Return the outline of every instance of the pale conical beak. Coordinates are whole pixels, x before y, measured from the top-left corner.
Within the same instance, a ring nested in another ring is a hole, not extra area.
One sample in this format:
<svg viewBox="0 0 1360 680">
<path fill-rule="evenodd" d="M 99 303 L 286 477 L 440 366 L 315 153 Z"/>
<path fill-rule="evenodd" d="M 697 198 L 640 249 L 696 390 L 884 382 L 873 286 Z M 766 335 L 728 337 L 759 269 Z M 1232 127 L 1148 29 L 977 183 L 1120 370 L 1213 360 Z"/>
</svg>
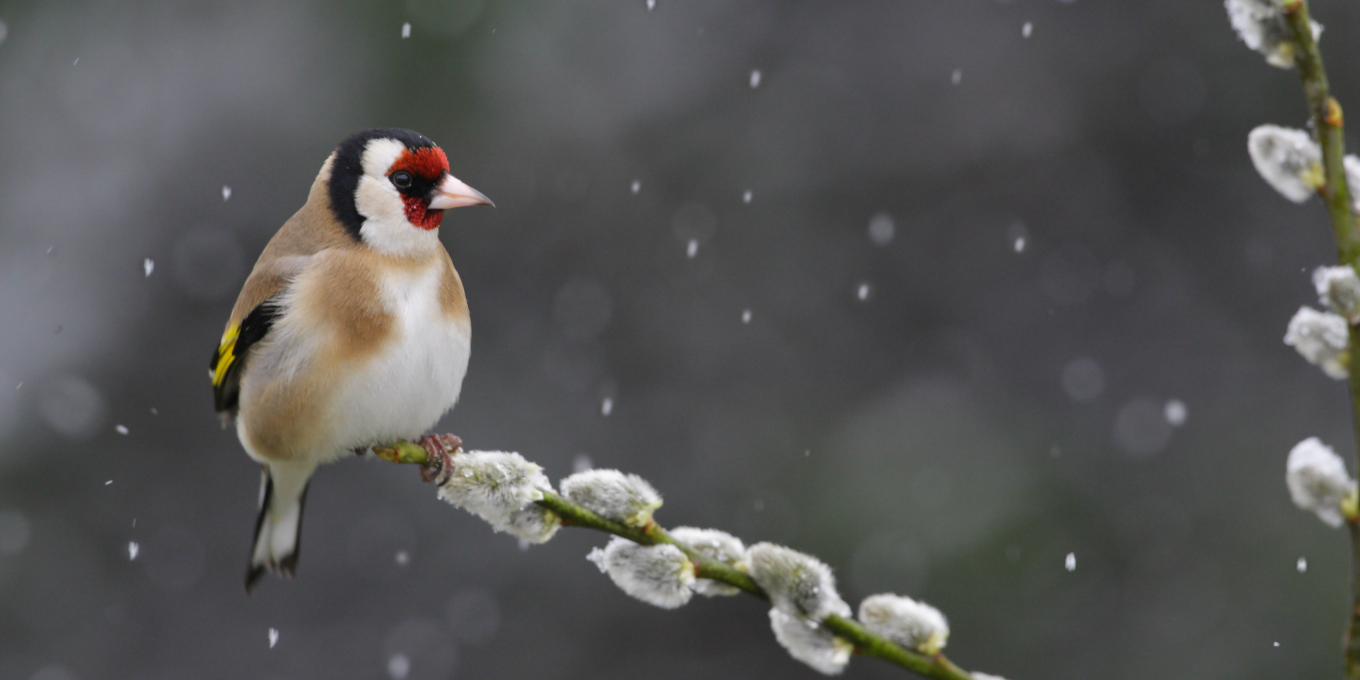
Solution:
<svg viewBox="0 0 1360 680">
<path fill-rule="evenodd" d="M 442 210 L 484 204 L 490 205 L 494 207 L 494 203 L 484 195 L 452 175 L 446 175 L 442 181 L 436 188 L 429 204 L 429 209 Z"/>
</svg>

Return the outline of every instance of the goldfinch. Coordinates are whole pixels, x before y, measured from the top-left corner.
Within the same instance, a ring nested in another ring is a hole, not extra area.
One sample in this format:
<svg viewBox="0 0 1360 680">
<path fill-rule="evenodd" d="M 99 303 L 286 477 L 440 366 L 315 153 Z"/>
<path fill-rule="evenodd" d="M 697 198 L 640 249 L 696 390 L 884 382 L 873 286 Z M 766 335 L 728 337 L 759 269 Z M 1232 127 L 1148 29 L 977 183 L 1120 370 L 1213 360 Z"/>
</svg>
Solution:
<svg viewBox="0 0 1360 680">
<path fill-rule="evenodd" d="M 317 466 L 378 444 L 419 437 L 456 404 L 470 353 L 470 316 L 461 280 L 437 234 L 445 209 L 493 203 L 450 173 L 446 154 L 424 135 L 405 129 L 372 129 L 350 136 L 324 162 L 305 203 L 268 242 L 239 294 L 210 366 L 216 409 L 225 426 L 234 420 L 239 440 L 249 456 L 264 466 L 258 515 L 246 578 L 247 593 L 268 570 L 292 576 L 296 567 L 303 502 L 310 477 Z"/>
</svg>

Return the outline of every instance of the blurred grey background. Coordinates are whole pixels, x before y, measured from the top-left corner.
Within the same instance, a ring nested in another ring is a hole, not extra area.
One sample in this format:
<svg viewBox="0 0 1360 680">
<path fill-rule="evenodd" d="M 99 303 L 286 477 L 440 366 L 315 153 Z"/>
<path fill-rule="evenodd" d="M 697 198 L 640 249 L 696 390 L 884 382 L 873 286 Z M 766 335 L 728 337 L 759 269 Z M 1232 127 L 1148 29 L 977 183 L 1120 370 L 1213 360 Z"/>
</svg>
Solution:
<svg viewBox="0 0 1360 680">
<path fill-rule="evenodd" d="M 585 463 L 641 473 L 666 495 L 661 522 L 716 527 L 814 552 L 835 567 L 847 601 L 888 590 L 926 599 L 949 615 L 956 662 L 1013 679 L 1335 677 L 1347 600 L 1347 537 L 1291 506 L 1282 480 L 1286 451 L 1307 435 L 1352 450 L 1347 392 L 1280 342 L 1292 311 L 1314 300 L 1308 272 L 1335 257 L 1321 204 L 1289 205 L 1253 173 L 1245 134 L 1262 122 L 1303 127 L 1306 115 L 1295 73 L 1274 69 L 1235 40 L 1220 2 L 1059 0 L 649 2 L 19 2 L 0 6 L 0 672 L 21 680 L 224 678 L 814 678 L 774 643 L 762 605 L 748 598 L 702 600 L 670 613 L 627 599 L 583 557 L 603 536 L 572 529 L 531 550 L 437 500 L 413 469 L 351 459 L 321 470 L 311 486 L 298 579 L 242 593 L 259 472 L 213 416 L 206 366 L 241 281 L 268 238 L 301 203 L 324 157 L 352 131 L 393 125 L 421 130 L 446 148 L 455 173 L 499 205 L 449 213 L 441 232 L 471 298 L 475 346 L 461 404 L 440 424 L 475 448 L 518 450 L 559 479 Z M 1360 112 L 1360 6 L 1340 0 L 1314 2 L 1337 97 Z M 905 673 L 874 659 L 855 659 L 848 678 L 897 678 Z"/>
</svg>

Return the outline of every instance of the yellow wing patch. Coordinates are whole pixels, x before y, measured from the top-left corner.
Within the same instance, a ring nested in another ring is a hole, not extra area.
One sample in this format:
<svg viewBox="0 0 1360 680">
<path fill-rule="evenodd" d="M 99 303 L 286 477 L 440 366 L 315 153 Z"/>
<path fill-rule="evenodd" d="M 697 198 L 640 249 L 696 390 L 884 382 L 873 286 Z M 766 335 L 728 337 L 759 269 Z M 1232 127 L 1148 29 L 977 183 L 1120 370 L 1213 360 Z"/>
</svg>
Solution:
<svg viewBox="0 0 1360 680">
<path fill-rule="evenodd" d="M 266 337 L 279 310 L 272 298 L 260 304 L 240 321 L 228 326 L 209 363 L 209 371 L 212 379 L 215 407 L 219 414 L 234 414 L 238 405 L 241 374 L 248 361 L 254 345 Z"/>
<path fill-rule="evenodd" d="M 217 358 L 212 377 L 212 383 L 215 388 L 222 385 L 228 371 L 236 358 L 234 352 L 240 331 L 240 324 L 232 324 L 226 330 L 219 345 Z"/>
</svg>

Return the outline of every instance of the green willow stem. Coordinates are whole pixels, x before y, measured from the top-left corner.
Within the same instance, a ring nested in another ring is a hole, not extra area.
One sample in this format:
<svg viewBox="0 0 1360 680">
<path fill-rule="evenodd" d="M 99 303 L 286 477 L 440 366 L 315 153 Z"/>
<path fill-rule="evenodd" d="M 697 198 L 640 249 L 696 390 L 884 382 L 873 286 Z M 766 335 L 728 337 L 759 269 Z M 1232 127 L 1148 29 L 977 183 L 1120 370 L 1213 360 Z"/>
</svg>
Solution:
<svg viewBox="0 0 1360 680">
<path fill-rule="evenodd" d="M 1314 130 L 1322 151 L 1325 185 L 1319 188 L 1319 193 L 1328 211 L 1332 224 L 1340 261 L 1353 266 L 1360 265 L 1360 232 L 1351 211 L 1351 197 L 1344 170 L 1344 136 L 1342 111 L 1338 102 L 1331 96 L 1328 81 L 1320 52 L 1310 26 L 1311 22 L 1307 4 L 1304 0 L 1285 0 L 1283 9 L 1296 38 L 1295 64 L 1300 75 Z"/>
<path fill-rule="evenodd" d="M 653 521 L 643 528 L 633 527 L 609 520 L 550 491 L 544 491 L 544 497 L 537 504 L 553 511 L 561 517 L 563 525 L 589 528 L 623 537 L 641 545 L 670 544 L 682 549 L 694 565 L 696 577 L 724 582 L 754 596 L 768 600 L 767 596 L 748 574 L 726 564 L 707 557 L 687 545 L 675 540 L 664 529 Z"/>
<path fill-rule="evenodd" d="M 1296 40 L 1295 64 L 1299 71 L 1315 134 L 1322 151 L 1325 184 L 1318 189 L 1331 220 L 1340 262 L 1360 270 L 1360 230 L 1351 209 L 1352 202 L 1345 174 L 1343 117 L 1340 105 L 1331 95 L 1322 57 L 1312 32 L 1308 4 L 1303 0 L 1284 0 L 1282 7 Z M 1344 641 L 1346 678 L 1360 680 L 1360 530 L 1352 520 L 1349 524 L 1352 545 L 1351 614 Z M 1360 447 L 1360 370 L 1352 363 L 1349 382 L 1356 442 Z M 1351 325 L 1348 354 L 1352 359 L 1360 357 L 1360 325 Z M 1360 459 L 1352 458 L 1352 469 L 1356 469 Z"/>
<path fill-rule="evenodd" d="M 694 565 L 696 576 L 728 584 L 766 602 L 770 599 L 749 574 L 732 566 L 710 558 L 674 538 L 654 521 L 643 527 L 634 527 L 610 520 L 551 491 L 544 489 L 542 498 L 537 504 L 556 513 L 561 519 L 563 526 L 581 527 L 616 535 L 642 545 L 671 544 L 683 551 Z M 907 649 L 869 631 L 854 620 L 831 614 L 819 624 L 854 645 L 856 654 L 876 657 L 905 668 L 927 678 L 938 680 L 972 680 L 972 676 L 941 654 L 929 656 Z M 389 446 L 373 448 L 374 453 L 383 459 L 398 463 L 424 465 L 428 463 L 428 454 L 424 448 L 411 442 L 401 441 Z"/>
</svg>

